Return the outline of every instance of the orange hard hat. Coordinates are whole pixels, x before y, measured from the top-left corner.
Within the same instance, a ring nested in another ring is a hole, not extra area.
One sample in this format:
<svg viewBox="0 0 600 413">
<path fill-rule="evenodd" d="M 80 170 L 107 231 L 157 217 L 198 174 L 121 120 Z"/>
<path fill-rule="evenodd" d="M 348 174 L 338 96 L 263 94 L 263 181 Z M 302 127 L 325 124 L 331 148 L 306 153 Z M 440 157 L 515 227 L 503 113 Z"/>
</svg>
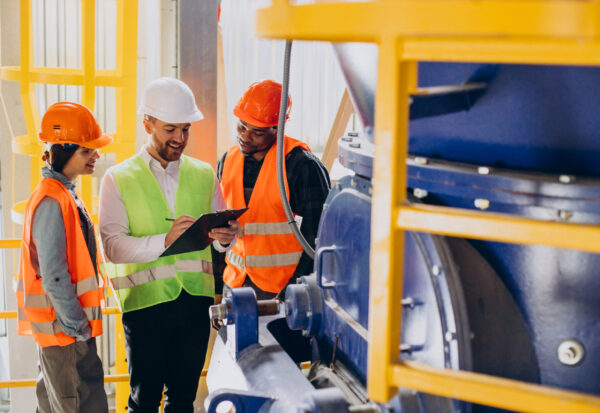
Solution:
<svg viewBox="0 0 600 413">
<path fill-rule="evenodd" d="M 39 134 L 39 139 L 44 142 L 64 145 L 65 144 L 75 144 L 92 149 L 97 149 L 105 146 L 113 141 L 112 137 L 103 134 L 100 126 L 96 120 L 92 112 L 85 106 L 71 102 L 59 102 L 50 106 L 42 118 L 41 127 L 41 131 Z"/>
<path fill-rule="evenodd" d="M 234 115 L 243 121 L 257 127 L 266 127 L 277 126 L 279 118 L 279 114 L 282 86 L 281 84 L 272 80 L 266 80 L 253 83 L 244 94 L 235 106 L 233 110 Z M 286 121 L 289 117 L 289 113 L 291 108 L 291 98 L 288 96 L 286 115 Z"/>
</svg>

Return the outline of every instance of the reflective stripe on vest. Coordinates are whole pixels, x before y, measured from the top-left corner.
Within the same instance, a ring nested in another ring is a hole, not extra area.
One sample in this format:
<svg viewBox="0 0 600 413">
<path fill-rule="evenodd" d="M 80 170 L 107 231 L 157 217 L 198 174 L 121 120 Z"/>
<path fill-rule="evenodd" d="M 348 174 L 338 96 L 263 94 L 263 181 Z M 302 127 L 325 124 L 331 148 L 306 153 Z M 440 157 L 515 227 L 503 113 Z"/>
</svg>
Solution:
<svg viewBox="0 0 600 413">
<path fill-rule="evenodd" d="M 54 335 L 63 332 L 62 328 L 57 320 L 52 321 L 40 323 L 35 323 L 31 322 L 31 326 L 34 333 L 39 334 Z"/>
<path fill-rule="evenodd" d="M 243 258 L 230 250 L 226 252 L 226 256 L 231 264 L 237 267 L 242 270 L 245 268 Z"/>
<path fill-rule="evenodd" d="M 30 308 L 52 308 L 53 304 L 49 297 L 45 294 L 24 294 L 24 306 Z M 97 279 L 94 277 L 89 277 L 78 282 L 75 286 L 76 295 L 80 296 L 90 291 L 98 289 Z M 23 285 L 20 279 L 16 291 L 23 291 Z M 88 308 L 84 308 L 85 311 Z"/>
<path fill-rule="evenodd" d="M 113 288 L 117 290 L 130 288 L 144 284 L 153 281 L 161 279 L 174 278 L 177 276 L 175 271 L 182 272 L 201 272 L 213 274 L 212 263 L 202 260 L 178 260 L 175 265 L 168 265 L 151 268 L 126 276 L 112 278 Z"/>
<path fill-rule="evenodd" d="M 30 322 L 31 326 L 34 333 L 38 333 L 52 335 L 64 332 L 58 320 L 54 320 L 54 321 L 38 323 Z M 89 321 L 96 320 L 101 320 L 102 316 L 101 307 L 90 307 L 82 308 L 87 317 Z"/>
<path fill-rule="evenodd" d="M 250 255 L 246 257 L 246 265 L 250 267 L 274 267 L 292 265 L 297 265 L 301 257 L 302 252 L 294 252 L 290 253 L 279 254 L 265 255 Z"/>
<path fill-rule="evenodd" d="M 292 265 L 297 265 L 302 255 L 302 252 L 293 252 L 289 253 L 266 255 L 250 255 L 246 257 L 246 264 L 250 267 L 274 267 Z M 243 270 L 245 267 L 243 258 L 231 251 L 228 251 L 226 255 L 231 264 Z"/>
<path fill-rule="evenodd" d="M 289 223 L 285 222 L 278 223 L 246 223 L 244 226 L 244 235 L 266 235 L 287 234 L 291 234 L 293 233 Z"/>
</svg>

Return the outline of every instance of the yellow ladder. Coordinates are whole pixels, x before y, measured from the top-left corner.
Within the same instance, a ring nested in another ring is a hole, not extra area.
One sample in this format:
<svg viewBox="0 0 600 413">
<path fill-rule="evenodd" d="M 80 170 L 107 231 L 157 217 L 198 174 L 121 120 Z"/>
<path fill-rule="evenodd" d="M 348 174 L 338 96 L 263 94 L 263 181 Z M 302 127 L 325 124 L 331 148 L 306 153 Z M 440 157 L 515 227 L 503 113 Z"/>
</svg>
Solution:
<svg viewBox="0 0 600 413">
<path fill-rule="evenodd" d="M 545 412 L 599 412 L 600 397 L 469 372 L 435 368 L 419 363 L 401 361 L 399 357 L 401 338 L 404 237 L 407 230 L 478 239 L 578 249 L 591 252 L 600 252 L 600 226 L 537 221 L 506 215 L 443 207 L 412 205 L 406 200 L 406 162 L 408 147 L 409 92 L 417 88 L 417 61 L 520 63 L 533 64 L 600 65 L 600 0 L 565 1 L 461 0 L 388 0 L 342 3 L 328 1 L 305 5 L 293 5 L 287 0 L 273 0 L 272 6 L 257 12 L 257 32 L 261 37 L 339 42 L 373 42 L 379 45 L 379 56 L 375 105 L 375 135 L 376 147 L 373 186 L 369 342 L 378 344 L 369 346 L 367 381 L 369 398 L 378 402 L 387 402 L 401 386 L 432 394 L 518 411 Z"/>
<path fill-rule="evenodd" d="M 83 87 L 81 103 L 94 111 L 96 87 L 115 87 L 116 129 L 113 143 L 103 150 L 104 153 L 115 153 L 117 163 L 135 154 L 136 150 L 136 105 L 138 0 L 116 0 L 116 64 L 114 70 L 97 70 L 95 54 L 96 34 L 96 0 L 81 0 L 81 23 L 82 31 L 80 68 L 33 67 L 32 0 L 20 0 L 20 41 L 21 49 L 20 66 L 8 67 L 0 67 L 0 79 L 20 82 L 20 92 L 27 130 L 27 134 L 22 136 L 11 136 L 13 153 L 30 156 L 30 185 L 32 191 L 41 180 L 40 174 L 42 146 L 37 136 L 40 120 L 35 98 L 34 84 L 43 84 L 75 85 Z M 116 374 L 127 374 L 127 368 L 121 319 L 117 317 L 115 324 Z M 84 202 L 92 209 L 97 198 L 92 189 L 92 180 L 90 176 L 83 176 L 79 185 Z M 116 384 L 116 409 L 120 412 L 126 409 L 129 392 L 128 383 L 119 380 Z M 21 223 L 27 200 L 13 204 L 13 220 L 17 223 Z M 16 242 L 2 241 L 0 248 L 17 248 Z M 92 218 L 97 224 L 97 214 L 92 214 Z"/>
</svg>

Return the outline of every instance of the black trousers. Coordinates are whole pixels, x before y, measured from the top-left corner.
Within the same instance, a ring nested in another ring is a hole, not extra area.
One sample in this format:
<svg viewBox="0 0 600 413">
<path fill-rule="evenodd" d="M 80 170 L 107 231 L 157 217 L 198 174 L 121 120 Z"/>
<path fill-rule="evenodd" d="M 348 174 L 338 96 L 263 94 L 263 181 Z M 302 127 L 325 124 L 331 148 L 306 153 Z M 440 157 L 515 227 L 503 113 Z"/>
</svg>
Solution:
<svg viewBox="0 0 600 413">
<path fill-rule="evenodd" d="M 204 363 L 210 331 L 208 308 L 215 302 L 212 297 L 192 296 L 183 290 L 178 298 L 173 301 L 156 305 L 148 308 L 124 313 L 122 317 L 123 322 L 131 392 L 128 403 L 128 413 L 157 413 L 162 396 L 163 386 L 165 390 L 164 413 L 193 413 L 193 403 L 195 399 L 201 371 Z"/>
</svg>

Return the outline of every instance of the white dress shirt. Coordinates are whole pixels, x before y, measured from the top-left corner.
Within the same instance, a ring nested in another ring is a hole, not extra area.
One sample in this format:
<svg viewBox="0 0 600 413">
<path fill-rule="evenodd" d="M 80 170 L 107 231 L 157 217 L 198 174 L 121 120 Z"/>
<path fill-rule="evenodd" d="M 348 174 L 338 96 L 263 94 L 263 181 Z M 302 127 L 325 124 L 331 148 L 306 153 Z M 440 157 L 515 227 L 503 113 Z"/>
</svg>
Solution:
<svg viewBox="0 0 600 413">
<path fill-rule="evenodd" d="M 121 195 L 114 179 L 111 168 L 106 173 L 102 181 L 100 192 L 99 217 L 99 227 L 105 254 L 112 263 L 138 263 L 155 261 L 165 250 L 165 239 L 167 234 L 162 234 L 139 237 L 130 236 L 128 215 Z M 169 162 L 165 169 L 161 164 L 148 153 L 145 145 L 138 154 L 148 165 L 158 182 L 174 217 L 175 217 L 175 202 L 179 176 L 180 160 Z M 222 194 L 218 180 L 215 174 L 215 185 L 212 202 L 212 213 L 227 208 Z M 218 252 L 223 252 L 232 248 L 236 239 L 225 249 L 216 239 L 212 244 Z"/>
</svg>

